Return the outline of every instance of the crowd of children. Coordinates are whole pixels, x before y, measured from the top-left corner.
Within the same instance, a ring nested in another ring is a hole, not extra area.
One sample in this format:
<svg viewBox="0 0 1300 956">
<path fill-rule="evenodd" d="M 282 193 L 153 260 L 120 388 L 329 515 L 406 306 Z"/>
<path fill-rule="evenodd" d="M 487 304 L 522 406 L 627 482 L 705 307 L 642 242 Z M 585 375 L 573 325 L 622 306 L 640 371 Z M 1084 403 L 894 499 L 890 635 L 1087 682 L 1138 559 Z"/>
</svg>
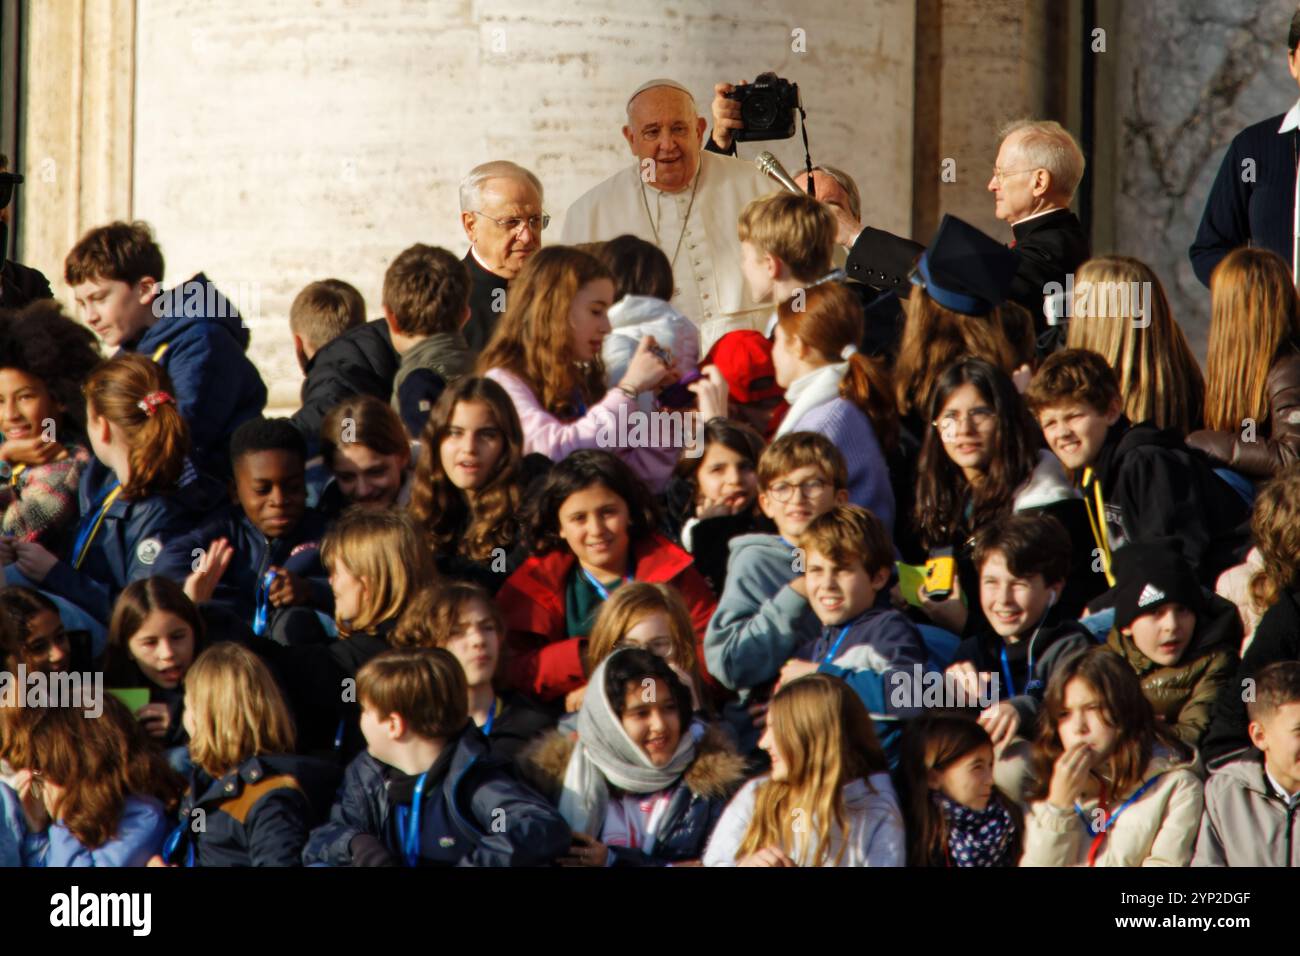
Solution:
<svg viewBox="0 0 1300 956">
<path fill-rule="evenodd" d="M 673 269 L 658 247 L 627 235 L 598 246 L 541 248 L 509 283 L 504 313 L 485 342 L 469 341 L 471 274 L 453 253 L 419 244 L 397 254 L 383 279 L 382 318 L 369 319 L 360 293 L 338 278 L 310 283 L 294 300 L 288 328 L 306 380 L 292 418 L 265 418 L 266 387 L 245 354 L 249 333 L 220 295 L 216 315 L 163 286 L 163 253 L 143 222 L 94 228 L 69 253 L 64 274 L 85 325 L 46 302 L 0 316 L 0 565 L 0 866 L 986 866 L 1293 865 L 1300 854 L 1300 469 L 1295 411 L 1300 302 L 1286 262 L 1259 248 L 1233 251 L 1214 271 L 1209 359 L 1202 376 L 1152 271 L 1137 259 L 1103 258 L 1084 264 L 1069 339 L 1039 355 L 1032 316 L 1010 300 L 1005 247 L 949 219 L 921 258 L 895 323 L 832 267 L 837 222 L 815 198 L 785 192 L 751 202 L 737 225 L 749 290 L 772 309 L 767 331 L 736 330 L 702 354 L 695 324 L 672 307 Z M 1146 315 L 1099 318 L 1087 300 L 1101 284 L 1137 281 L 1155 288 Z M 80 693 L 34 699 L 34 684 Z"/>
</svg>

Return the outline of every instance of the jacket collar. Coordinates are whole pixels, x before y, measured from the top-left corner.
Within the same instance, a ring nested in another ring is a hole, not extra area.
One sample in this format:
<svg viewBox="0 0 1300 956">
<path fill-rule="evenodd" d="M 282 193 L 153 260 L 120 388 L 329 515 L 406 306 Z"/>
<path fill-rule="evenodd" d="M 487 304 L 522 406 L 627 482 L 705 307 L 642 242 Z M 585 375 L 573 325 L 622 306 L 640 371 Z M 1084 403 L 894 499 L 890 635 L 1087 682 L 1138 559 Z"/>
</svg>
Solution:
<svg viewBox="0 0 1300 956">
<path fill-rule="evenodd" d="M 472 245 L 463 260 L 471 274 L 471 285 L 486 283 L 490 286 L 505 288 L 508 284 L 509 280 L 495 273 L 482 263 Z"/>
<path fill-rule="evenodd" d="M 1078 223 L 1077 217 L 1067 208 L 1059 208 L 1046 211 L 1023 219 L 1016 223 L 1012 227 L 1013 234 L 1018 242 L 1022 240 L 1027 236 L 1042 229 L 1057 229 L 1073 222 Z"/>
<path fill-rule="evenodd" d="M 530 557 L 515 574 L 515 585 L 531 597 L 547 606 L 563 609 L 563 595 L 567 576 L 576 563 L 576 558 L 570 550 L 565 548 Z M 656 531 L 631 544 L 635 580 L 666 584 L 693 563 L 690 555 Z"/>
</svg>

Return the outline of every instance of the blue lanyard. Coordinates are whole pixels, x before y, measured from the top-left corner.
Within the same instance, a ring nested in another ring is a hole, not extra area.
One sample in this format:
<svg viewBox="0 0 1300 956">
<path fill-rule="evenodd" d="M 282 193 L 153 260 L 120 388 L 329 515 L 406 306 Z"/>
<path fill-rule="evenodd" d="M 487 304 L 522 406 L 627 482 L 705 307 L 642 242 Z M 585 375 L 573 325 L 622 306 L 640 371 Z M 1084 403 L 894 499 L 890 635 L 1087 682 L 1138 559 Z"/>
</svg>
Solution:
<svg viewBox="0 0 1300 956">
<path fill-rule="evenodd" d="M 333 746 L 336 751 L 341 749 L 345 732 L 346 724 L 346 718 L 341 718 L 338 723 Z"/>
<path fill-rule="evenodd" d="M 822 664 L 831 662 L 842 643 L 851 626 L 845 625 L 841 630 L 836 640 L 823 659 Z"/>
<path fill-rule="evenodd" d="M 275 571 L 269 569 L 263 576 L 257 592 L 257 604 L 252 629 L 256 636 L 263 636 L 267 628 L 269 609 L 269 589 L 275 580 L 277 575 Z"/>
<path fill-rule="evenodd" d="M 120 486 L 119 479 L 115 475 L 113 480 L 94 502 L 90 512 L 86 514 L 76 537 L 72 554 L 72 567 L 80 567 L 83 556 L 98 530 L 107 509 L 115 499 Z"/>
<path fill-rule="evenodd" d="M 575 389 L 573 398 L 577 413 L 577 418 L 582 418 L 586 416 L 588 412 L 588 408 L 583 399 L 580 391 Z"/>
<path fill-rule="evenodd" d="M 1008 697 L 1013 697 L 1017 695 L 1009 664 L 1006 645 L 1004 643 L 1001 649 L 1001 665 L 1003 674 L 1008 690 Z M 1023 692 L 1027 694 L 1042 686 L 1042 682 L 1034 679 L 1033 670 L 1032 641 L 1027 661 L 1027 682 Z"/>
<path fill-rule="evenodd" d="M 183 819 L 168 835 L 164 843 L 161 855 L 165 861 L 170 862 L 177 847 L 184 836 L 187 825 L 187 821 Z M 184 863 L 185 867 L 193 867 L 195 863 L 195 853 L 192 839 L 187 841 L 186 858 Z"/>
<path fill-rule="evenodd" d="M 488 716 L 481 730 L 482 733 L 485 738 L 490 736 L 494 724 L 496 713 L 500 703 L 498 699 L 494 697 L 493 703 L 489 710 Z"/>
<path fill-rule="evenodd" d="M 403 848 L 407 866 L 416 867 L 419 858 L 420 838 L 420 807 L 423 791 L 428 775 L 427 771 L 419 776 L 416 783 L 409 814 L 406 820 L 410 827 L 404 826 L 400 815 L 398 821 L 399 835 Z"/>
<path fill-rule="evenodd" d="M 1075 810 L 1083 822 L 1090 836 L 1095 838 L 1108 832 L 1113 828 L 1115 822 L 1123 811 L 1134 802 L 1154 783 L 1159 779 L 1160 773 L 1147 781 L 1131 796 L 1104 822 L 1101 831 L 1094 830 L 1085 812 L 1076 800 L 1075 805 Z"/>
<path fill-rule="evenodd" d="M 609 596 L 609 590 L 585 568 L 580 566 L 580 570 L 600 596 L 602 600 L 608 600 Z M 630 574 L 622 579 L 622 583 L 627 583 L 635 579 Z"/>
</svg>

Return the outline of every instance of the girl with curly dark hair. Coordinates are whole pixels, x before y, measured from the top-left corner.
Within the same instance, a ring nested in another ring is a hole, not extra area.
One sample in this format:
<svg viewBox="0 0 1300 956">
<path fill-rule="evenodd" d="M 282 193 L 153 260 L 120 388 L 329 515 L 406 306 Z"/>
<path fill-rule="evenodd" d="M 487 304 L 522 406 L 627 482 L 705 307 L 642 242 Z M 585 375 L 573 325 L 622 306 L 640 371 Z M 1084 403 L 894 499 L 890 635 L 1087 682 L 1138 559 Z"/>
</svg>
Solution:
<svg viewBox="0 0 1300 956">
<path fill-rule="evenodd" d="M 78 517 L 77 485 L 92 456 L 84 435 L 85 423 L 81 386 L 101 358 L 93 333 L 62 314 L 56 302 L 44 300 L 0 318 L 0 432 L 5 440 L 0 445 L 0 469 L 5 480 L 0 485 L 0 534 L 38 543 L 58 554 L 71 544 Z"/>
</svg>

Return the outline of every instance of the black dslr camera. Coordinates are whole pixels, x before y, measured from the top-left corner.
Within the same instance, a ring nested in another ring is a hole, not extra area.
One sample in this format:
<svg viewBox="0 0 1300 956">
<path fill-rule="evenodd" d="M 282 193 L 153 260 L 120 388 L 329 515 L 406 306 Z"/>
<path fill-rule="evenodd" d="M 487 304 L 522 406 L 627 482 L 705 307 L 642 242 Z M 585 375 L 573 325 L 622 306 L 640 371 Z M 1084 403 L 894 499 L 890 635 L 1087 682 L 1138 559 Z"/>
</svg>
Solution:
<svg viewBox="0 0 1300 956">
<path fill-rule="evenodd" d="M 798 85 L 767 71 L 757 76 L 753 83 L 744 84 L 725 94 L 727 98 L 739 101 L 744 128 L 731 132 L 734 141 L 760 141 L 792 138 L 795 134 L 795 113 L 800 107 Z"/>
</svg>

